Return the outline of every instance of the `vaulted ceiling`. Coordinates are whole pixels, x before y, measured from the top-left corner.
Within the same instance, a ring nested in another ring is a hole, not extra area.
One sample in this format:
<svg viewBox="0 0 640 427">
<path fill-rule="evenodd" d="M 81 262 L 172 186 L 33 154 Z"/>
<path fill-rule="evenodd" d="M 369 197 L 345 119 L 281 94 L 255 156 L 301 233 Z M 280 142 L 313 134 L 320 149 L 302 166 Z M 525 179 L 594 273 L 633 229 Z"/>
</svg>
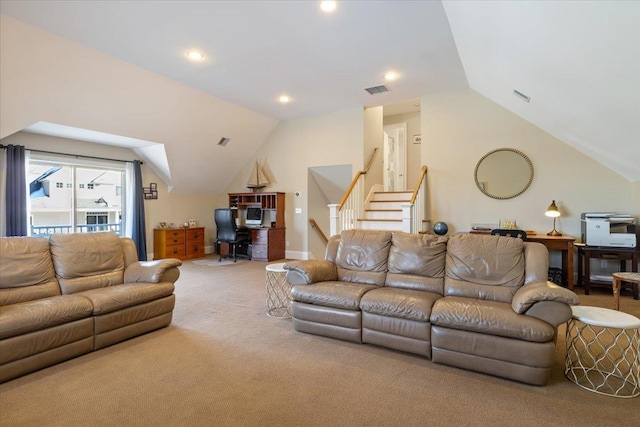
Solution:
<svg viewBox="0 0 640 427">
<path fill-rule="evenodd" d="M 181 83 L 264 116 L 281 121 L 363 106 L 377 106 L 415 99 L 433 92 L 457 90 L 469 87 L 543 129 L 633 181 L 640 181 L 640 25 L 640 2 L 524 1 L 341 1 L 333 13 L 322 13 L 316 1 L 283 2 L 279 1 L 16 1 L 2 0 L 0 11 L 17 19 Z M 372 96 L 363 89 L 384 83 L 391 91 Z M 201 62 L 189 62 L 184 55 L 194 48 L 205 54 Z M 386 82 L 383 74 L 392 70 L 398 73 L 398 80 Z M 293 101 L 284 105 L 277 101 L 281 94 L 289 95 Z M 514 95 L 514 89 L 530 97 L 529 103 Z M 172 170 L 172 180 L 181 179 Z"/>
</svg>

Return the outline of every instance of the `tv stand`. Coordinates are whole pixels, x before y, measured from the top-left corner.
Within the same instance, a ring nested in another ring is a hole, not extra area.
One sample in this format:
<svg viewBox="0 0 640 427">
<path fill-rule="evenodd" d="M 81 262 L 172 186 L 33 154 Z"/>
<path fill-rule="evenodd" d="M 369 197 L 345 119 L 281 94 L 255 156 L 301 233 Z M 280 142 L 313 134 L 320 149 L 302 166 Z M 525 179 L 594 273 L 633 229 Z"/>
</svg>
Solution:
<svg viewBox="0 0 640 427">
<path fill-rule="evenodd" d="M 279 260 L 285 258 L 286 237 L 285 216 L 285 193 L 281 192 L 276 192 L 268 193 L 229 193 L 229 207 L 238 209 L 239 214 L 248 207 L 260 207 L 263 211 L 263 222 L 261 226 L 249 226 L 252 238 L 251 249 L 251 256 L 252 260 L 264 261 L 269 261 Z M 220 250 L 220 254 L 223 255 L 229 253 L 229 249 L 227 245 L 221 243 Z"/>
</svg>

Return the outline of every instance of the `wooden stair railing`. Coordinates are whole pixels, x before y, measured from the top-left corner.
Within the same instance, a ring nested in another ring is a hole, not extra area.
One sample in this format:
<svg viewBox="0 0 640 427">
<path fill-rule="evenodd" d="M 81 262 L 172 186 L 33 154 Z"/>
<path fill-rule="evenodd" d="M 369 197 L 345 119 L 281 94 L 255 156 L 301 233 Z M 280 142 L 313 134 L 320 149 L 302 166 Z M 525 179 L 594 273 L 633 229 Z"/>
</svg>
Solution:
<svg viewBox="0 0 640 427">
<path fill-rule="evenodd" d="M 317 223 L 314 218 L 309 218 L 309 222 L 311 226 L 318 234 L 324 243 L 326 244 L 328 243 L 328 239 L 320 227 Z"/>
</svg>

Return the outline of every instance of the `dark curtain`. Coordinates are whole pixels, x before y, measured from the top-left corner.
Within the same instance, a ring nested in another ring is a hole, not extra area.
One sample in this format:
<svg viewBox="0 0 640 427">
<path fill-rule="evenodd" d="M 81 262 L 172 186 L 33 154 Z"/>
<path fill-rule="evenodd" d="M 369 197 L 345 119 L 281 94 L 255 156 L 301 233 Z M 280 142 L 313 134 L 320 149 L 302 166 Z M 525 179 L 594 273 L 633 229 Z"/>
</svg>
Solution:
<svg viewBox="0 0 640 427">
<path fill-rule="evenodd" d="M 6 158 L 7 162 L 6 179 L 6 236 L 27 236 L 27 203 L 25 153 L 25 147 L 11 144 L 6 147 Z"/>
<path fill-rule="evenodd" d="M 141 169 L 141 162 L 136 160 L 133 165 L 134 174 L 133 178 L 134 182 L 133 206 L 129 208 L 133 209 L 132 238 L 137 249 L 138 257 L 139 261 L 147 261 L 146 238 L 146 227 L 145 222 L 144 199 Z"/>
</svg>

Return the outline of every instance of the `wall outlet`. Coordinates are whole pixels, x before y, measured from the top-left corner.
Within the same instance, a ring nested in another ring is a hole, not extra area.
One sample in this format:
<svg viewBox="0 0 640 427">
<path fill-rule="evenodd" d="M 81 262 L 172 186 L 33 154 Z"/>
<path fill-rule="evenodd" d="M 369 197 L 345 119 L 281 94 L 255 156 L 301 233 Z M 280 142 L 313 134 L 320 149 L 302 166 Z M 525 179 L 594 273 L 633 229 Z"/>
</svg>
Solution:
<svg viewBox="0 0 640 427">
<path fill-rule="evenodd" d="M 286 247 L 289 247 L 289 241 L 286 241 Z"/>
<path fill-rule="evenodd" d="M 600 261 L 600 267 L 603 268 L 607 268 L 608 266 L 608 261 L 603 259 L 603 260 Z"/>
</svg>

